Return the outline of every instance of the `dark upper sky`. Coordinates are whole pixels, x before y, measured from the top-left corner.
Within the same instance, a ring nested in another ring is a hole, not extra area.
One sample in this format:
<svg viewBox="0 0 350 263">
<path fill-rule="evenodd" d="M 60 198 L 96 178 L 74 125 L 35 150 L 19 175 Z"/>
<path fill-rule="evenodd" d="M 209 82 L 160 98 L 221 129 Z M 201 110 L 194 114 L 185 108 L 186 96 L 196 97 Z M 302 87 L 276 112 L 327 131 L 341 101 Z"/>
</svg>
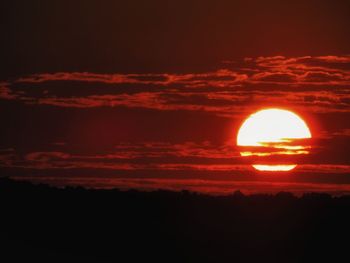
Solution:
<svg viewBox="0 0 350 263">
<path fill-rule="evenodd" d="M 206 70 L 215 67 L 215 63 L 223 60 L 249 57 L 279 55 L 292 56 L 311 55 L 348 54 L 350 29 L 349 25 L 350 5 L 349 1 L 218 1 L 111 1 L 107 0 L 102 2 L 94 0 L 74 1 L 15 1 L 3 1 L 1 8 L 1 23 L 2 41 L 1 45 L 2 75 L 22 74 L 58 71 L 121 72 L 154 72 Z"/>
<path fill-rule="evenodd" d="M 109 186 L 145 188 L 167 187 L 173 189 L 189 188 L 201 191 L 226 192 L 238 187 L 250 191 L 289 190 L 293 191 L 318 190 L 341 192 L 350 190 L 350 161 L 348 155 L 350 148 L 350 93 L 350 34 L 349 30 L 350 3 L 345 1 L 126 1 L 7 1 L 0 5 L 0 27 L 2 38 L 0 45 L 1 70 L 0 75 L 0 112 L 2 123 L 0 143 L 0 166 L 10 175 L 59 184 L 82 184 L 92 186 Z M 248 161 L 241 158 L 234 142 L 238 127 L 247 116 L 256 110 L 268 106 L 287 108 L 299 113 L 309 124 L 314 137 L 311 155 L 298 157 L 299 168 L 291 174 L 263 175 L 252 170 Z"/>
</svg>

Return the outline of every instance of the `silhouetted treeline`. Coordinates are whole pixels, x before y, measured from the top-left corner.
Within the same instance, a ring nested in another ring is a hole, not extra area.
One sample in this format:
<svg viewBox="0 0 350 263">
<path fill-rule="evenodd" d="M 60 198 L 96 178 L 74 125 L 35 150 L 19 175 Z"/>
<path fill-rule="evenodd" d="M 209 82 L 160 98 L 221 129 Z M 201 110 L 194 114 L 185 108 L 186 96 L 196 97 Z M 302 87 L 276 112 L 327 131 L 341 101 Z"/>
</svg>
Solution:
<svg viewBox="0 0 350 263">
<path fill-rule="evenodd" d="M 262 194 L 245 196 L 238 191 L 228 196 L 215 197 L 186 191 L 179 192 L 161 191 L 149 192 L 109 190 L 92 190 L 68 187 L 63 189 L 0 178 L 1 231 L 0 236 L 1 243 L 0 262 L 32 261 L 41 262 L 272 262 L 315 262 L 319 261 L 338 262 L 348 260 L 348 242 L 350 231 L 350 196 L 332 197 L 327 194 L 306 194 L 299 198 L 289 193 L 283 192 L 273 195 Z"/>
</svg>

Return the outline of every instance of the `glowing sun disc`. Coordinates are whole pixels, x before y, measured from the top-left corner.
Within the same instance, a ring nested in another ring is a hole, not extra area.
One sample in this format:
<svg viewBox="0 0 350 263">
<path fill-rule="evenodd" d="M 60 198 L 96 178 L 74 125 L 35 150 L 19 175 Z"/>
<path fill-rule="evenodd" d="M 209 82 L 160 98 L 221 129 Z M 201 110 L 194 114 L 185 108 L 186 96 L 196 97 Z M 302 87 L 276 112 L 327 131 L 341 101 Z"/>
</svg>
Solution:
<svg viewBox="0 0 350 263">
<path fill-rule="evenodd" d="M 237 140 L 237 146 L 256 147 L 272 147 L 278 149 L 284 149 L 286 150 L 284 154 L 290 154 L 291 150 L 296 149 L 303 150 L 295 153 L 295 154 L 304 153 L 308 153 L 306 146 L 300 146 L 282 145 L 297 139 L 306 139 L 311 138 L 311 133 L 308 127 L 301 117 L 291 111 L 274 108 L 261 110 L 249 116 L 243 123 L 238 131 Z M 293 169 L 298 165 L 294 164 L 254 164 L 253 167 L 258 170 L 265 171 L 288 171 Z M 242 156 L 253 156 L 264 155 L 264 153 L 258 153 L 244 151 L 240 152 Z"/>
<path fill-rule="evenodd" d="M 293 165 L 288 164 L 280 165 L 261 165 L 255 164 L 257 165 L 252 165 L 254 168 L 260 171 L 289 171 L 295 168 L 298 165 L 292 164 Z"/>
</svg>

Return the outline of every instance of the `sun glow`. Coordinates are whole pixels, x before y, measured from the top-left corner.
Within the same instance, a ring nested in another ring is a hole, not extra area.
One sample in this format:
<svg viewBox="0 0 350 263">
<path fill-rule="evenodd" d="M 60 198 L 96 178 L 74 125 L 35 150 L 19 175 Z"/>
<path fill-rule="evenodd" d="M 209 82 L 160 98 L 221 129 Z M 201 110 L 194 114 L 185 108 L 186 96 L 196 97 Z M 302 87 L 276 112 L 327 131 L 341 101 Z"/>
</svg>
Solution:
<svg viewBox="0 0 350 263">
<path fill-rule="evenodd" d="M 290 111 L 274 108 L 259 111 L 249 116 L 244 122 L 240 128 L 237 137 L 237 145 L 245 149 L 241 151 L 241 156 L 251 156 L 266 157 L 276 155 L 290 155 L 309 154 L 310 145 L 296 145 L 296 143 L 302 144 L 302 140 L 311 138 L 311 133 L 305 122 L 297 115 Z M 281 164 L 277 163 L 271 164 L 257 163 L 252 165 L 256 170 L 267 171 L 288 171 L 294 169 L 298 164 Z"/>
</svg>

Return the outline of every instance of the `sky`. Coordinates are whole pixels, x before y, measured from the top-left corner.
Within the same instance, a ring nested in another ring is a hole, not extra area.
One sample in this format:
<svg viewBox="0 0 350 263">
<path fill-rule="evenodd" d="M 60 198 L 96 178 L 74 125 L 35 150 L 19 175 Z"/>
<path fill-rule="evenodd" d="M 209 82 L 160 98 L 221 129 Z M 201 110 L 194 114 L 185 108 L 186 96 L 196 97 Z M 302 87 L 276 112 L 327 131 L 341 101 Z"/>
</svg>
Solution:
<svg viewBox="0 0 350 263">
<path fill-rule="evenodd" d="M 79 185 L 87 187 L 149 190 L 160 189 L 180 190 L 184 189 L 213 194 L 227 194 L 239 189 L 247 193 L 289 191 L 299 194 L 310 191 L 318 191 L 341 194 L 350 192 L 350 37 L 350 4 L 345 1 L 177 1 L 73 1 L 31 1 L 4 1 L 0 10 L 2 40 L 0 44 L 1 69 L 0 74 L 0 116 L 2 123 L 0 142 L 0 164 L 1 174 L 15 178 L 60 186 Z M 303 118 L 312 132 L 311 154 L 287 157 L 299 164 L 292 172 L 258 172 L 251 167 L 252 158 L 242 158 L 236 140 L 238 129 L 248 116 L 261 108 L 276 107 L 293 111 Z"/>
</svg>

